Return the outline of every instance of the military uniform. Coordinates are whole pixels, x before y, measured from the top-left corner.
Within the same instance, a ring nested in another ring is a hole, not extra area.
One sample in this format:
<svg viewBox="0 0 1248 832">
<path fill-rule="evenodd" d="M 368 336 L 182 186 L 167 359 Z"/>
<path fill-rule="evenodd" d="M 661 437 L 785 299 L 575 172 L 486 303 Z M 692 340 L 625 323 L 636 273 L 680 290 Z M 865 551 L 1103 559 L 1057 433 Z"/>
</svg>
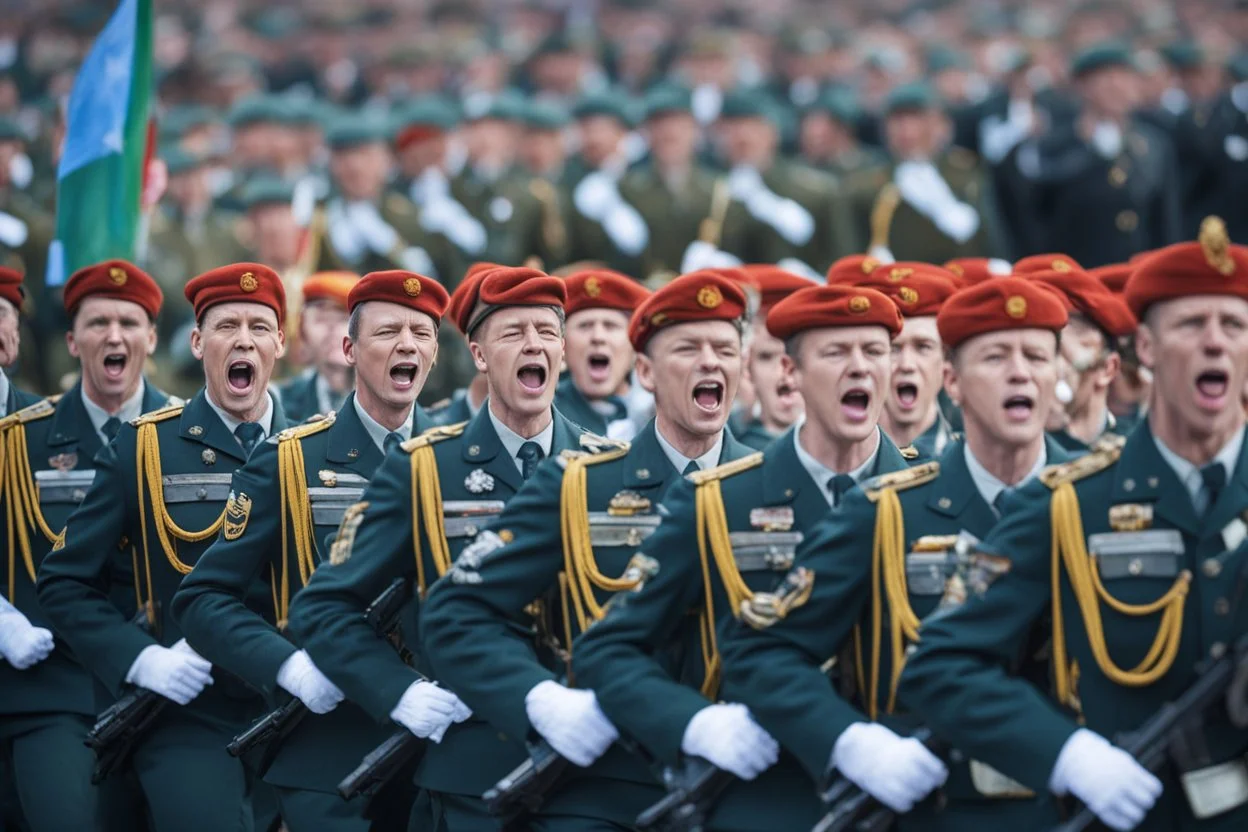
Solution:
<svg viewBox="0 0 1248 832">
<path fill-rule="evenodd" d="M 850 724 L 878 717 L 901 733 L 910 733 L 920 721 L 893 708 L 891 684 L 901 646 L 887 647 L 902 627 L 903 613 L 890 596 L 880 595 L 892 569 L 904 570 L 905 605 L 921 621 L 941 606 L 948 580 L 965 568 L 957 566 L 956 538 L 962 532 L 985 537 L 998 517 L 979 492 L 967 467 L 965 442 L 951 443 L 939 460 L 870 480 L 848 496 L 841 510 L 826 516 L 803 540 L 791 576 L 812 587 L 807 601 L 794 603 L 782 620 L 765 622 L 757 630 L 740 623 L 724 640 L 725 683 L 818 782 L 827 771 L 837 739 Z M 960 763 L 954 764 L 944 790 L 949 804 L 938 814 L 921 807 L 902 820 L 902 828 L 959 830 L 1044 827 L 1036 817 L 1057 818 L 1042 801 L 985 794 L 994 775 Z M 878 535 L 879 513 L 887 511 L 904 529 L 896 549 L 890 552 Z M 828 684 L 822 666 L 834 658 L 843 670 L 839 690 Z M 1055 442 L 1045 444 L 1049 461 L 1067 458 Z M 883 618 L 878 641 L 870 623 L 877 614 Z M 885 582 L 872 576 L 881 568 Z"/>
<path fill-rule="evenodd" d="M 547 268 L 553 268 L 567 261 L 568 233 L 566 219 L 566 196 L 553 184 L 542 178 L 528 178 L 518 171 L 509 171 L 491 182 L 479 177 L 469 167 L 450 180 L 450 192 L 485 228 L 487 240 L 485 250 L 472 255 L 472 259 L 488 261 L 506 265 L 520 265 L 532 257 L 538 257 Z"/>
<path fill-rule="evenodd" d="M 622 399 L 617 396 L 612 396 L 605 402 L 613 407 L 614 411 L 609 417 L 595 407 L 574 384 L 570 376 L 566 376 L 557 384 L 554 402 L 556 408 L 568 419 L 585 430 L 603 436 L 608 435 L 608 427 L 611 423 L 628 418 L 627 408 Z"/>
<path fill-rule="evenodd" d="M 460 693 L 476 714 L 510 737 L 527 737 L 532 731 L 524 706 L 526 693 L 541 681 L 557 679 L 562 668 L 534 653 L 531 634 L 525 631 L 526 607 L 540 597 L 548 605 L 549 635 L 558 653 L 567 656 L 568 642 L 599 617 L 622 576 L 646 571 L 630 560 L 659 522 L 658 506 L 679 474 L 661 449 L 652 420 L 633 443 L 585 455 L 573 452 L 543 465 L 474 548 L 474 565 L 461 561 L 456 574 L 438 584 L 431 593 L 420 618 L 425 650 L 439 678 Z M 644 763 L 617 745 L 589 769 L 576 769 L 570 781 L 549 793 L 536 821 L 544 829 L 595 829 L 592 819 L 608 820 L 607 828 L 630 828 L 638 813 L 663 795 Z M 720 462 L 730 462 L 750 452 L 725 430 Z M 561 522 L 587 522 L 589 545 L 564 537 Z M 571 477 L 583 502 L 564 491 Z"/>
<path fill-rule="evenodd" d="M 677 764 L 683 736 L 691 717 L 714 701 L 739 702 L 734 684 L 721 685 L 717 643 L 746 605 L 775 590 L 791 565 L 795 547 L 829 509 L 829 503 L 797 457 L 794 428 L 765 450 L 676 483 L 665 498 L 663 520 L 642 549 L 660 562 L 658 573 L 638 592 L 619 596 L 605 617 L 574 642 L 576 684 L 593 689 L 606 716 L 662 764 Z M 813 825 L 820 813 L 813 783 L 801 773 L 793 756 L 782 755 L 779 762 L 753 781 L 736 784 L 725 793 L 708 820 L 709 830 L 801 829 Z M 906 469 L 906 461 L 882 433 L 871 474 Z"/>
<path fill-rule="evenodd" d="M 456 391 L 449 397 L 431 405 L 425 410 L 432 424 L 437 426 L 462 423 L 470 420 L 474 415 L 469 401 L 467 388 L 463 388 Z"/>
<path fill-rule="evenodd" d="M 683 256 L 690 243 L 701 238 L 704 230 L 704 223 L 709 219 L 715 223 L 713 195 L 718 187 L 721 191 L 727 187 L 709 170 L 694 164 L 685 181 L 679 184 L 667 182 L 653 164 L 637 167 L 622 178 L 619 187 L 621 196 L 637 210 L 648 228 L 648 243 L 640 258 L 640 270 L 633 275 L 642 279 L 654 274 L 681 274 Z M 726 202 L 717 220 L 722 224 L 727 207 Z M 727 200 L 726 191 L 720 199 Z"/>
<path fill-rule="evenodd" d="M 25 275 L 26 298 L 22 329 L 23 348 L 17 376 L 26 386 L 39 391 L 60 391 L 60 377 L 73 369 L 73 361 L 66 353 L 62 333 L 68 328 L 66 315 L 57 300 L 44 286 L 48 249 L 55 235 L 54 218 L 47 214 L 29 196 L 11 188 L 0 189 L 0 223 L 6 227 L 0 235 L 0 265 L 14 268 Z"/>
<path fill-rule="evenodd" d="M 765 428 L 762 422 L 756 419 L 752 419 L 743 425 L 738 435 L 741 442 L 755 450 L 763 450 L 778 438 L 779 434 L 774 434 Z"/>
<path fill-rule="evenodd" d="M 80 386 L 57 399 L 39 400 L 11 385 L 6 418 L 0 422 L 3 440 L 23 450 L 5 455 L 5 496 L 20 536 L 29 542 L 9 549 L 5 595 L 33 625 L 54 630 L 58 644 L 50 657 L 21 672 L 0 661 L 0 744 L 16 778 L 17 795 L 33 829 L 94 828 L 97 790 L 89 785 L 94 759 L 82 741 L 107 699 L 101 702 L 91 676 L 52 625 L 35 595 L 35 575 L 95 475 L 91 462 L 103 446 L 83 404 Z M 164 406 L 168 397 L 148 384 L 142 401 L 145 410 Z M 17 498 L 16 492 L 27 481 L 35 488 L 33 505 Z"/>
<path fill-rule="evenodd" d="M 940 458 L 944 452 L 949 443 L 961 437 L 951 427 L 943 412 L 938 408 L 937 417 L 934 423 L 914 440 L 912 446 L 917 453 L 917 458 L 924 461 Z"/>
<path fill-rule="evenodd" d="M 352 394 L 336 415 L 281 432 L 257 448 L 246 465 L 235 472 L 230 490 L 260 502 L 281 501 L 255 513 L 238 533 L 221 537 L 203 554 L 173 600 L 173 614 L 194 648 L 212 662 L 237 674 L 276 707 L 283 698 L 276 681 L 279 669 L 298 647 L 282 634 L 289 599 L 329 557 L 332 540 L 348 506 L 357 503 L 383 456 L 358 416 Z M 282 816 L 289 829 L 369 830 L 361 797 L 345 805 L 334 788 L 366 754 L 386 739 L 391 731 L 369 719 L 359 706 L 345 701 L 327 715 L 308 715 L 279 745 L 263 778 L 278 790 Z M 257 581 L 269 583 L 272 593 L 259 607 L 247 604 L 257 600 L 251 589 Z M 301 469 L 285 470 L 290 461 L 302 462 Z"/>
<path fill-rule="evenodd" d="M 1110 412 L 1106 410 L 1106 420 L 1104 428 L 1101 433 L 1090 442 L 1085 441 L 1070 434 L 1068 430 L 1064 429 L 1049 432 L 1050 438 L 1067 451 L 1076 454 L 1086 452 L 1104 437 L 1124 437 L 1130 433 L 1131 425 L 1120 425 L 1119 420 Z"/>
<path fill-rule="evenodd" d="M 420 595 L 453 564 L 464 548 L 524 483 L 514 458 L 507 453 L 485 407 L 471 422 L 432 429 L 386 457 L 340 532 L 345 562 L 317 571 L 291 604 L 290 626 L 318 667 L 375 720 L 387 724 L 391 711 L 428 662 L 418 656 L 418 669 L 405 665 L 359 614 L 398 576 L 413 580 Z M 452 726 L 440 743 L 428 743 L 415 775 L 416 784 L 435 794 L 433 824 L 464 818 L 471 828 L 493 829 L 479 796 L 524 759 L 522 738 L 501 736 L 480 719 Z M 551 455 L 579 447 L 580 430 L 555 411 Z M 430 477 L 438 492 L 429 496 L 414 494 L 413 480 L 430 488 Z M 415 646 L 416 628 L 411 620 L 405 623 L 410 646 Z"/>
<path fill-rule="evenodd" d="M 232 470 L 246 461 L 243 447 L 201 392 L 188 403 L 154 411 L 122 427 L 116 439 L 96 457 L 96 477 L 78 510 L 68 519 L 62 547 L 50 553 L 39 570 L 39 602 L 61 636 L 112 694 L 119 694 L 138 654 L 150 645 L 174 645 L 183 635 L 169 611 L 169 600 L 221 527 L 247 521 L 251 500 L 238 495 L 227 504 Z M 223 754 L 220 748 L 257 716 L 264 703 L 237 679 L 216 668 L 215 683 L 185 707 L 168 706 L 133 752 L 132 765 L 144 789 L 156 829 L 250 829 L 252 822 L 248 780 L 241 763 Z M 147 611 L 151 635 L 133 624 L 114 597 L 132 587 Z M 268 587 L 259 579 L 249 588 L 256 605 L 271 597 Z M 272 430 L 287 427 L 279 403 L 272 401 Z M 117 576 L 132 572 L 134 577 L 120 586 Z"/>
<path fill-rule="evenodd" d="M 284 381 L 276 386 L 275 391 L 289 420 L 294 423 L 300 423 L 317 414 L 323 414 L 337 409 L 332 401 L 324 401 L 318 389 L 318 374 L 315 369 L 308 369 L 298 375 Z"/>
</svg>

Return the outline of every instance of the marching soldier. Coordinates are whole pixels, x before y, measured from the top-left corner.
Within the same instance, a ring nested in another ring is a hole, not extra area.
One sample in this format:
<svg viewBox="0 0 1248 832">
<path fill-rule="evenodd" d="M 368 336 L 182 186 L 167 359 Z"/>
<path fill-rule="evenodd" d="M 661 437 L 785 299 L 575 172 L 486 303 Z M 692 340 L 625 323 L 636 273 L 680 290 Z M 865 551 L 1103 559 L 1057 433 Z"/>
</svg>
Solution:
<svg viewBox="0 0 1248 832">
<path fill-rule="evenodd" d="M 532 821 L 538 829 L 630 829 L 638 813 L 663 795 L 642 761 L 610 746 L 619 734 L 597 705 L 592 691 L 562 684 L 558 668 L 539 661 L 530 641 L 514 630 L 533 598 L 556 599 L 551 634 L 556 654 L 567 659 L 571 638 L 601 618 L 612 593 L 636 589 L 647 573 L 649 558 L 633 553 L 658 522 L 658 508 L 669 486 L 685 474 L 743 458 L 751 450 L 735 440 L 724 426 L 742 370 L 741 342 L 746 304 L 741 288 L 711 272 L 683 275 L 637 306 L 629 330 L 637 352 L 638 378 L 656 397 L 657 414 L 630 446 L 606 444 L 595 453 L 571 453 L 544 465 L 473 548 L 473 563 L 461 559 L 454 573 L 433 588 L 421 617 L 422 642 L 439 679 L 459 691 L 474 712 L 510 736 L 523 737 L 535 732 L 584 772 L 550 793 Z M 603 283 L 603 295 L 616 294 L 616 302 L 629 302 L 630 295 L 620 283 Z"/>
<path fill-rule="evenodd" d="M 431 371 L 425 382 L 426 398 L 435 398 L 426 411 L 433 424 L 443 425 L 467 422 L 480 411 L 488 392 L 485 376 L 477 370 L 466 337 L 453 327 L 442 327 L 439 331 L 439 360 Z M 466 297 L 476 290 L 474 277 L 486 271 L 499 268 L 499 264 L 488 262 L 478 262 L 471 265 L 451 295 L 451 308 L 457 308 L 463 303 L 472 303 Z M 441 399 L 429 395 L 430 390 L 445 394 Z"/>
<path fill-rule="evenodd" d="M 155 830 L 246 830 L 252 827 L 251 785 L 241 762 L 226 755 L 222 747 L 256 715 L 263 703 L 235 678 L 217 672 L 188 646 L 168 607 L 174 591 L 221 529 L 228 538 L 244 531 L 252 509 L 252 496 L 228 491 L 231 473 L 266 435 L 286 428 L 285 416 L 267 388 L 274 363 L 283 353 L 284 290 L 276 273 L 259 264 L 239 263 L 200 274 L 184 287 L 198 320 L 191 346 L 205 373 L 205 386 L 190 402 L 155 410 L 121 425 L 114 440 L 95 458 L 96 474 L 89 490 L 39 571 L 38 598 L 51 623 L 88 668 L 115 696 L 130 684 L 171 700 L 134 747 L 131 763 L 144 792 Z M 132 586 L 150 629 L 139 627 L 114 600 Z M 250 587 L 257 603 L 272 596 L 259 579 Z M 94 272 L 95 285 L 114 285 L 110 270 Z M 132 571 L 134 577 L 123 586 L 113 581 Z"/>
<path fill-rule="evenodd" d="M 906 468 L 906 461 L 877 427 L 889 377 L 889 339 L 901 330 L 901 317 L 892 301 L 872 289 L 812 285 L 779 302 L 768 315 L 768 330 L 786 343 L 786 363 L 806 401 L 805 419 L 763 451 L 677 482 L 666 495 L 662 522 L 642 548 L 660 559 L 660 569 L 639 591 L 626 594 L 574 643 L 576 685 L 593 691 L 607 719 L 662 763 L 673 766 L 684 755 L 700 757 L 752 783 L 730 789 L 708 819 L 708 828 L 717 830 L 802 829 L 814 824 L 819 806 L 814 790 L 788 754 L 779 758 L 775 741 L 756 723 L 732 686 L 722 687 L 718 643 L 736 615 L 765 615 L 798 542 L 831 507 L 839 506 L 860 479 Z"/>
<path fill-rule="evenodd" d="M 804 540 L 787 582 L 796 589 L 778 603 L 786 615 L 747 619 L 724 640 L 725 681 L 818 783 L 831 767 L 896 812 L 907 812 L 946 779 L 947 808 L 937 816 L 921 808 L 901 828 L 962 830 L 974 828 L 1044 827 L 1033 819 L 1044 806 L 1036 800 L 1008 800 L 1027 796 L 1003 778 L 976 763 L 955 765 L 952 772 L 916 740 L 902 737 L 917 725 L 894 707 L 896 678 L 919 620 L 935 611 L 946 591 L 946 577 L 960 532 L 984 536 L 996 522 L 1004 496 L 1036 476 L 1046 462 L 1065 458 L 1059 446 L 1045 438 L 1044 423 L 1056 383 L 1057 333 L 1067 320 L 1058 296 L 1020 278 L 1002 278 L 959 292 L 945 302 L 937 316 L 940 337 L 950 356 L 945 383 L 964 410 L 967 439 L 950 443 L 939 460 L 864 482 L 837 513 L 827 516 Z M 834 656 L 843 669 L 840 690 L 828 684 L 821 666 Z"/>
<path fill-rule="evenodd" d="M 282 432 L 261 445 L 234 475 L 231 490 L 261 499 L 283 494 L 281 504 L 257 514 L 239 533 L 221 537 L 203 554 L 173 600 L 173 613 L 193 647 L 213 663 L 237 675 L 272 700 L 279 688 L 302 701 L 316 716 L 283 738 L 264 777 L 277 790 L 282 818 L 292 832 L 322 829 L 368 831 L 362 797 L 344 805 L 334 788 L 389 733 L 352 703 L 340 704 L 343 693 L 318 670 L 306 652 L 283 636 L 289 599 L 331 555 L 330 542 L 348 505 L 357 501 L 388 450 L 427 428 L 414 401 L 437 355 L 437 327 L 450 299 L 440 284 L 428 278 L 398 271 L 368 274 L 352 287 L 348 302 L 353 321 L 344 351 L 356 372 L 357 386 L 335 415 Z M 250 587 L 257 578 L 271 581 L 273 597 L 257 608 L 248 605 Z"/>
<path fill-rule="evenodd" d="M 1106 825 L 1117 830 L 1229 830 L 1243 828 L 1248 816 L 1242 789 L 1248 732 L 1232 724 L 1220 699 L 1205 712 L 1183 720 L 1164 765 L 1151 772 L 1111 741 L 1136 729 L 1195 682 L 1203 661 L 1219 659 L 1248 629 L 1248 609 L 1241 604 L 1246 552 L 1240 515 L 1248 504 L 1242 395 L 1248 370 L 1248 248 L 1230 244 L 1219 220 L 1208 218 L 1197 243 L 1178 244 L 1143 261 L 1127 283 L 1126 300 L 1140 321 L 1136 342 L 1141 361 L 1155 373 L 1148 418 L 1124 442 L 1104 443 L 1074 462 L 1048 468 L 1011 503 L 1011 510 L 980 547 L 1001 578 L 977 587 L 965 605 L 926 623 L 903 677 L 900 696 L 952 744 L 1037 792 L 1078 797 Z M 1050 641 L 1052 684 L 1047 697 L 1009 672 L 1011 657 L 1038 631 Z"/>
<path fill-rule="evenodd" d="M 618 391 L 628 383 L 634 360 L 634 352 L 628 341 L 628 326 L 631 315 L 651 293 L 628 276 L 605 270 L 588 270 L 571 275 L 565 281 L 568 298 L 566 309 L 565 361 L 568 371 L 556 388 L 554 404 L 561 414 L 584 429 L 599 435 L 628 441 L 634 432 L 627 408 Z"/>
<path fill-rule="evenodd" d="M 802 113 L 799 131 L 800 156 L 806 164 L 830 174 L 840 181 L 850 174 L 886 163 L 887 158 L 878 148 L 861 143 L 858 137 L 863 115 L 853 93 L 845 88 L 834 88 L 821 93 Z"/>
<path fill-rule="evenodd" d="M 288 419 L 297 424 L 316 414 L 326 414 L 340 409 L 352 387 L 352 368 L 346 361 L 342 348 L 343 339 L 348 327 L 350 293 L 360 279 L 351 272 L 326 272 L 312 275 L 302 282 L 301 290 L 303 301 L 298 314 L 298 338 L 295 346 L 308 369 L 276 387 L 276 392 Z"/>
<path fill-rule="evenodd" d="M 533 269 L 501 267 L 472 275 L 469 289 L 454 297 L 448 313 L 468 338 L 477 367 L 485 374 L 489 390 L 487 405 L 469 422 L 432 429 L 388 455 L 359 502 L 350 509 L 338 537 L 340 564 L 316 572 L 290 608 L 290 626 L 317 667 L 377 722 L 393 722 L 431 741 L 417 767 L 416 784 L 425 790 L 433 818 L 422 818 L 414 811 L 414 828 L 472 830 L 497 828 L 479 797 L 524 758 L 522 737 L 501 736 L 480 719 L 454 727 L 470 713 L 454 694 L 435 685 L 406 663 L 364 622 L 361 612 L 398 576 L 409 578 L 419 598 L 438 577 L 450 571 L 466 545 L 532 475 L 541 459 L 578 447 L 582 432 L 551 407 L 563 346 L 561 333 L 566 295 L 563 281 Z M 427 662 L 418 657 L 419 669 L 428 671 Z"/>
</svg>

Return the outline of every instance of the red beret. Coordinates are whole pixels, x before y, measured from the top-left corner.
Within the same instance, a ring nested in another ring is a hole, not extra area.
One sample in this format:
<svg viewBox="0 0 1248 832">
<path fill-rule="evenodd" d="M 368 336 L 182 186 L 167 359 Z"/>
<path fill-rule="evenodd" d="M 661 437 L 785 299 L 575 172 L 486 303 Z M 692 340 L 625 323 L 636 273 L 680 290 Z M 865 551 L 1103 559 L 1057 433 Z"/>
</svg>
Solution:
<svg viewBox="0 0 1248 832">
<path fill-rule="evenodd" d="M 960 288 L 955 276 L 944 268 L 924 263 L 915 262 L 891 264 L 879 267 L 855 285 L 874 288 L 894 301 L 902 315 L 907 317 L 933 316 L 938 313 L 943 303 Z"/>
<path fill-rule="evenodd" d="M 71 318 L 85 298 L 93 296 L 129 301 L 137 304 L 145 310 L 151 319 L 158 317 L 163 301 L 163 293 L 153 278 L 133 264 L 123 260 L 109 260 L 82 268 L 71 275 L 64 287 L 63 298 L 64 306 Z"/>
<path fill-rule="evenodd" d="M 329 301 L 344 309 L 348 309 L 349 295 L 360 279 L 356 273 L 345 271 L 329 271 L 314 273 L 304 280 L 301 288 L 304 304 L 319 301 Z"/>
<path fill-rule="evenodd" d="M 22 285 L 23 275 L 15 269 L 0 266 L 0 297 L 12 303 L 17 310 L 21 310 L 24 297 L 24 289 Z"/>
<path fill-rule="evenodd" d="M 713 269 L 692 272 L 678 277 L 651 295 L 633 314 L 629 327 L 629 338 L 635 350 L 641 352 L 652 336 L 661 329 L 675 323 L 717 320 L 733 321 L 744 317 L 747 306 L 745 293 L 739 284 Z"/>
<path fill-rule="evenodd" d="M 1060 272 L 1056 271 L 1042 271 L 1029 274 L 1026 279 L 1049 286 L 1062 294 L 1070 310 L 1081 314 L 1114 338 L 1133 334 L 1137 325 L 1135 317 L 1122 299 L 1114 294 L 1098 279 L 1083 271 Z"/>
<path fill-rule="evenodd" d="M 1179 297 L 1203 295 L 1225 295 L 1248 299 L 1248 247 L 1231 244 L 1222 219 L 1208 216 L 1201 224 L 1198 242 L 1174 244 L 1158 251 L 1139 262 L 1126 284 L 1125 300 L 1137 317 L 1142 319 L 1148 307 L 1154 303 Z"/>
<path fill-rule="evenodd" d="M 184 290 L 185 297 L 193 305 L 196 318 L 200 318 L 208 308 L 222 303 L 233 302 L 254 303 L 267 306 L 275 311 L 280 326 L 284 323 L 286 303 L 285 292 L 280 276 L 273 269 L 260 264 L 243 262 L 220 267 L 201 274 L 188 282 Z"/>
<path fill-rule="evenodd" d="M 885 294 L 869 287 L 838 285 L 814 285 L 794 293 L 771 309 L 767 317 L 767 329 L 776 338 L 784 340 L 798 333 L 811 329 L 878 325 L 888 330 L 891 338 L 899 334 L 903 325 L 902 317 L 895 303 Z"/>
<path fill-rule="evenodd" d="M 359 279 L 351 289 L 347 303 L 348 310 L 353 311 L 359 304 L 371 301 L 381 301 L 397 304 L 427 314 L 436 322 L 440 321 L 449 304 L 450 298 L 444 287 L 434 279 L 403 270 L 390 270 L 370 273 Z"/>
<path fill-rule="evenodd" d="M 754 264 L 743 266 L 736 271 L 748 277 L 756 287 L 760 297 L 760 311 L 767 310 L 794 292 L 817 285 L 810 280 L 776 266 L 768 264 Z"/>
<path fill-rule="evenodd" d="M 1025 278 L 1010 276 L 988 281 L 957 291 L 943 306 L 937 317 L 938 330 L 944 345 L 954 347 L 975 336 L 998 331 L 1035 328 L 1059 331 L 1064 327 L 1068 319 L 1065 301 L 1061 295 L 1048 287 Z"/>
<path fill-rule="evenodd" d="M 497 309 L 512 306 L 551 306 L 565 308 L 567 293 L 563 280 L 536 269 L 521 267 L 501 267 L 469 273 L 461 287 L 463 294 L 458 293 L 452 307 L 456 325 L 467 336 L 483 321 Z"/>
<path fill-rule="evenodd" d="M 953 274 L 958 280 L 961 288 L 977 284 L 983 281 L 1010 274 L 1012 269 L 1008 262 L 992 258 L 967 257 L 952 259 L 944 264 L 944 268 Z"/>
<path fill-rule="evenodd" d="M 837 260 L 830 266 L 826 275 L 827 284 L 854 284 L 864 276 L 869 274 L 882 263 L 874 256 L 860 255 L 848 255 Z"/>
<path fill-rule="evenodd" d="M 1088 273 L 1100 280 L 1110 291 L 1117 295 L 1121 296 L 1125 288 L 1126 282 L 1135 269 L 1136 263 L 1121 263 L 1107 265 L 1091 269 Z"/>
<path fill-rule="evenodd" d="M 1037 272 L 1046 271 L 1065 272 L 1084 271 L 1083 267 L 1066 254 L 1041 254 L 1025 257 L 1014 264 L 1013 271 L 1014 275 L 1026 275 Z"/>
<path fill-rule="evenodd" d="M 565 281 L 567 293 L 566 313 L 569 317 L 577 312 L 588 309 L 610 309 L 623 311 L 630 314 L 651 295 L 651 291 L 627 275 L 606 269 L 595 269 L 578 272 L 567 277 Z"/>
</svg>

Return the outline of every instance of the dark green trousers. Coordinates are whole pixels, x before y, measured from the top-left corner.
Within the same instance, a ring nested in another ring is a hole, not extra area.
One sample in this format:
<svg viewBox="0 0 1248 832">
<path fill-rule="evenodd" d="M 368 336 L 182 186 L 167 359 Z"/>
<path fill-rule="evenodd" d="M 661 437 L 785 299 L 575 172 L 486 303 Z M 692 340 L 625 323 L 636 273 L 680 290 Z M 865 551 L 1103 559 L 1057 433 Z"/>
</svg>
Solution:
<svg viewBox="0 0 1248 832">
<path fill-rule="evenodd" d="M 341 799 L 338 795 L 283 787 L 272 787 L 276 790 L 281 818 L 288 832 L 368 832 L 371 828 L 371 822 L 363 817 L 363 800 L 357 799 L 349 802 Z"/>
<path fill-rule="evenodd" d="M 498 820 L 489 815 L 484 802 L 478 798 L 441 792 L 425 792 L 414 807 L 407 832 L 499 832 L 500 826 Z"/>
<path fill-rule="evenodd" d="M 0 755 L 5 759 L 19 811 L 30 832 L 72 832 L 96 829 L 98 815 L 97 790 L 89 783 L 95 757 L 82 742 L 91 725 L 89 717 L 71 714 L 32 714 L 0 717 Z"/>
</svg>

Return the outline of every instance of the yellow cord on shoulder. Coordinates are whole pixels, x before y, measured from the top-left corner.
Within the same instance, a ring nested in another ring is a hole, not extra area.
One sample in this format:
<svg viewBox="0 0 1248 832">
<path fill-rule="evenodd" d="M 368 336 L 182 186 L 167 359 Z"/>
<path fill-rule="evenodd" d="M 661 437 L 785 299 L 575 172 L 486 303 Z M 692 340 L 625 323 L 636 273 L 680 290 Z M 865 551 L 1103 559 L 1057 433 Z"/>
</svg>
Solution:
<svg viewBox="0 0 1248 832">
<path fill-rule="evenodd" d="M 177 555 L 176 545 L 171 538 L 191 543 L 198 543 L 216 536 L 222 527 L 225 515 L 225 509 L 208 528 L 195 532 L 187 531 L 178 526 L 168 512 L 163 495 L 163 476 L 160 457 L 159 438 L 155 422 L 144 422 L 138 426 L 136 460 L 139 520 L 142 531 L 143 545 L 145 556 L 150 556 L 146 517 L 145 496 L 150 498 L 155 530 L 162 549 L 170 565 L 181 575 L 189 574 L 193 567 L 181 561 Z"/>
<path fill-rule="evenodd" d="M 711 581 L 709 563 L 713 559 L 725 590 L 732 615 L 739 616 L 743 604 L 753 598 L 753 594 L 739 572 L 731 545 L 720 483 L 718 478 L 698 483 L 696 487 L 695 508 L 698 546 L 704 585 L 704 605 L 700 621 L 702 652 L 705 671 L 702 693 L 712 700 L 718 688 L 720 673 L 720 657 L 717 646 L 716 625 L 717 620 L 714 609 L 714 589 Z"/>
<path fill-rule="evenodd" d="M 1184 570 L 1165 594 L 1152 603 L 1140 605 L 1125 604 L 1108 593 L 1086 548 L 1077 494 L 1072 483 L 1066 481 L 1053 491 L 1051 510 L 1052 527 L 1051 578 L 1054 674 L 1058 701 L 1077 708 L 1075 682 L 1067 657 L 1061 599 L 1061 571 L 1064 566 L 1085 626 L 1093 656 L 1102 673 L 1113 683 L 1127 687 L 1141 687 L 1153 684 L 1168 672 L 1176 659 L 1181 639 L 1184 608 L 1192 577 L 1190 571 Z M 1143 617 L 1162 613 L 1158 632 L 1144 659 L 1129 671 L 1116 665 L 1109 654 L 1099 607 L 1101 601 L 1120 614 L 1132 617 Z"/>
<path fill-rule="evenodd" d="M 420 542 L 421 538 L 420 520 L 423 519 L 424 531 L 429 544 L 430 554 L 439 578 L 451 569 L 451 557 L 443 523 L 443 506 L 437 461 L 432 445 L 425 444 L 412 450 L 410 462 L 411 471 L 413 542 L 417 573 L 417 589 L 419 596 L 423 598 L 427 587 Z"/>
<path fill-rule="evenodd" d="M 872 656 L 869 690 L 868 712 L 872 719 L 876 719 L 878 707 L 879 674 L 881 654 L 883 601 L 887 603 L 890 633 L 891 676 L 886 711 L 891 713 L 895 706 L 896 690 L 904 664 L 906 642 L 917 642 L 920 621 L 910 605 L 906 578 L 904 516 L 896 490 L 887 487 L 878 494 L 872 561 Z"/>
<path fill-rule="evenodd" d="M 306 470 L 301 441 L 297 437 L 279 441 L 278 454 L 280 502 L 289 518 L 294 537 L 295 559 L 298 568 L 301 585 L 306 585 L 316 567 L 315 544 L 306 477 Z M 287 524 L 284 517 L 281 524 L 282 566 L 280 603 L 275 603 L 275 616 L 279 628 L 284 628 L 289 607 L 290 593 L 290 548 L 288 538 Z"/>
<path fill-rule="evenodd" d="M 15 601 L 16 561 L 19 551 L 27 574 L 33 583 L 36 575 L 30 536 L 35 529 L 54 547 L 63 541 L 64 531 L 57 533 L 51 529 L 41 511 L 36 483 L 29 461 L 24 423 L 14 419 L 5 426 L 0 447 L 0 495 L 4 496 L 9 557 L 8 568 L 9 601 Z"/>
<path fill-rule="evenodd" d="M 598 570 L 592 546 L 588 513 L 587 465 L 603 463 L 623 457 L 629 450 L 625 447 L 590 457 L 580 456 L 568 460 L 562 482 L 560 499 L 561 533 L 567 589 L 579 630 L 583 632 L 595 621 L 603 619 L 606 609 L 595 600 L 594 587 L 614 593 L 633 589 L 638 582 L 630 579 L 608 578 Z M 565 623 L 567 619 L 567 607 L 565 603 Z"/>
</svg>

